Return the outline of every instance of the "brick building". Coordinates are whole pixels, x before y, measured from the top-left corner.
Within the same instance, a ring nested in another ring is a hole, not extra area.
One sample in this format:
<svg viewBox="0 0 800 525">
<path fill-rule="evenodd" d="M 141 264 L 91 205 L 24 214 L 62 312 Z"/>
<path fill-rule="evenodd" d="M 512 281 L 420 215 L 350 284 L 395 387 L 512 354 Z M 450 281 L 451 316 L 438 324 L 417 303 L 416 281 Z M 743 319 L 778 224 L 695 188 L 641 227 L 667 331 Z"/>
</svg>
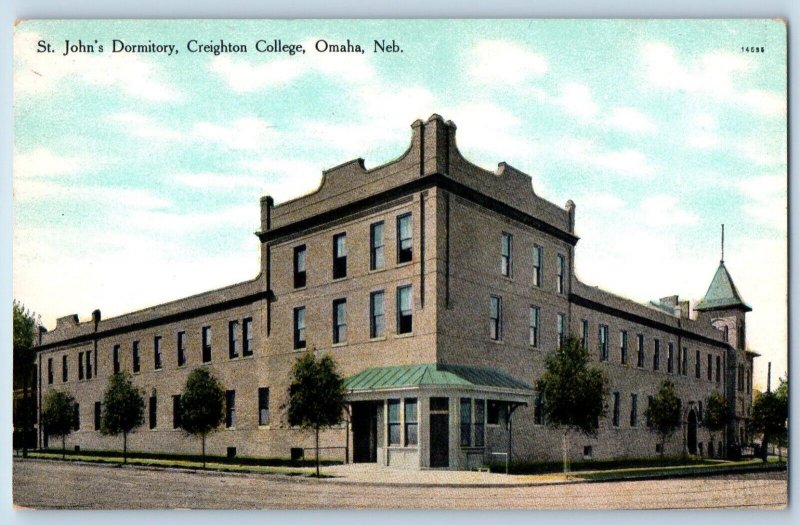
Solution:
<svg viewBox="0 0 800 525">
<path fill-rule="evenodd" d="M 494 174 L 465 161 L 455 145 L 456 125 L 436 115 L 413 123 L 411 144 L 399 159 L 367 171 L 361 158 L 327 170 L 318 191 L 276 206 L 270 196 L 261 199 L 261 270 L 253 280 L 105 320 L 98 310 L 84 323 L 75 314 L 58 319 L 55 329 L 42 335 L 39 348 L 40 394 L 54 388 L 71 391 L 79 405 L 76 430 L 67 442 L 85 449 L 119 448 L 118 439 L 101 436 L 97 430 L 102 398 L 108 377 L 117 370 L 129 371 L 146 396 L 145 425 L 128 438 L 131 450 L 195 453 L 199 444 L 179 431 L 176 401 L 192 368 L 208 366 L 227 389 L 226 424 L 208 438 L 209 453 L 288 458 L 292 448 L 313 446 L 313 436 L 288 427 L 282 407 L 287 403 L 290 368 L 299 354 L 309 348 L 332 354 L 346 379 L 350 424 L 324 432 L 322 442 L 330 456 L 342 458 L 345 445 L 351 460 L 412 468 L 467 468 L 495 460 L 511 446 L 513 461 L 553 460 L 560 457 L 560 435 L 542 424 L 541 401 L 533 387 L 543 371 L 545 357 L 570 333 L 582 338 L 594 359 L 610 378 L 609 418 L 601 422 L 597 438 L 573 438 L 571 457 L 636 457 L 656 455 L 658 438 L 647 427 L 643 412 L 664 379 L 672 380 L 682 401 L 684 425 L 668 442 L 667 453 L 720 454 L 730 444 L 746 442 L 745 424 L 750 412 L 753 356 L 745 347 L 745 313 L 751 309 L 742 301 L 722 261 L 705 298 L 691 312 L 689 303 L 672 296 L 644 306 L 579 282 L 573 273 L 575 206 L 570 200 L 563 209 L 535 195 L 529 176 L 502 162 Z M 703 405 L 714 390 L 726 395 L 735 418 L 728 432 L 714 443 L 702 426 Z"/>
</svg>

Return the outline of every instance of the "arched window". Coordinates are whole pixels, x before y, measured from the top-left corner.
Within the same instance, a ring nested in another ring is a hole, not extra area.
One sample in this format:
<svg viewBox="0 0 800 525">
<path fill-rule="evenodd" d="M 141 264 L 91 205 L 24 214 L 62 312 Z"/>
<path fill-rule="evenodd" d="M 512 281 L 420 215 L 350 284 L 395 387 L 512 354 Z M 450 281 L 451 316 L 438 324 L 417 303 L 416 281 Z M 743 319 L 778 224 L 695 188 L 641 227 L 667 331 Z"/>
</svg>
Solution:
<svg viewBox="0 0 800 525">
<path fill-rule="evenodd" d="M 723 328 L 724 340 L 725 342 L 729 342 L 729 328 L 726 324 Z"/>
</svg>

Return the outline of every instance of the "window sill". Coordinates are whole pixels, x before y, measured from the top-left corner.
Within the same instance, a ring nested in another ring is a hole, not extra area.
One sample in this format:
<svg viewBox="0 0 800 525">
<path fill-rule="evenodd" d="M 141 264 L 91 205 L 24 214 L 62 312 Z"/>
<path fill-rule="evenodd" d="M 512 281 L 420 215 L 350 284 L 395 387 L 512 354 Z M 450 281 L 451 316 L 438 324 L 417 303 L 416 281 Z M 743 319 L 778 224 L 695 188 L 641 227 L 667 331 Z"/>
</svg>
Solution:
<svg viewBox="0 0 800 525">
<path fill-rule="evenodd" d="M 490 343 L 502 345 L 504 344 L 504 341 L 501 339 L 491 339 L 491 338 L 488 340 Z"/>
<path fill-rule="evenodd" d="M 236 429 L 235 425 L 230 427 L 225 427 L 225 430 L 228 431 L 235 431 Z"/>
<path fill-rule="evenodd" d="M 299 287 L 293 287 L 292 291 L 295 292 L 299 291 L 303 291 L 307 289 L 307 285 Z"/>
<path fill-rule="evenodd" d="M 263 425 L 260 424 L 258 427 L 259 430 L 270 430 L 271 428 L 271 426 L 269 424 Z"/>
<path fill-rule="evenodd" d="M 386 271 L 386 267 L 384 265 L 384 267 L 372 269 L 369 270 L 368 274 L 375 274 L 380 273 Z"/>
<path fill-rule="evenodd" d="M 178 365 L 177 369 L 184 369 L 188 368 L 187 364 L 181 364 L 183 365 Z"/>
<path fill-rule="evenodd" d="M 346 341 L 342 342 L 336 343 L 332 343 L 331 348 L 335 348 L 344 347 L 348 345 L 348 342 Z"/>
<path fill-rule="evenodd" d="M 409 333 L 405 333 L 399 334 L 401 333 L 395 334 L 395 338 L 402 338 L 413 337 L 414 333 L 412 332 L 407 332 Z"/>
<path fill-rule="evenodd" d="M 484 452 L 486 448 L 484 444 L 484 446 L 467 446 L 461 445 L 461 450 L 468 453 L 471 452 Z"/>
<path fill-rule="evenodd" d="M 396 262 L 396 266 L 394 267 L 398 268 L 408 266 L 413 264 L 414 262 L 413 258 L 412 260 L 401 262 L 400 261 Z"/>
<path fill-rule="evenodd" d="M 153 372 L 161 372 L 165 369 L 162 367 L 158 368 L 154 368 Z"/>
<path fill-rule="evenodd" d="M 386 336 L 384 335 L 385 336 L 373 337 L 375 338 L 370 338 L 368 342 L 377 342 L 386 341 Z"/>
<path fill-rule="evenodd" d="M 340 277 L 336 277 L 332 278 L 332 283 L 336 283 L 338 282 L 345 281 L 347 278 L 346 274 L 345 276 Z"/>
</svg>

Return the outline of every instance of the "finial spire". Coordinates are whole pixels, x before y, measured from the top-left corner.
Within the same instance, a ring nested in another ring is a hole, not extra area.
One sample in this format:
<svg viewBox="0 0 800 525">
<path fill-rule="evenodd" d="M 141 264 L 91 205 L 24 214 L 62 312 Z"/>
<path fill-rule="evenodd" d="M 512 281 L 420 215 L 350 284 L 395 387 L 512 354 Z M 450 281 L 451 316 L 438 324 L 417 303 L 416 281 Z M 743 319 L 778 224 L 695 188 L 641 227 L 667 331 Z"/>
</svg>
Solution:
<svg viewBox="0 0 800 525">
<path fill-rule="evenodd" d="M 722 224 L 721 227 L 721 258 L 720 263 L 724 263 L 724 224 Z"/>
</svg>

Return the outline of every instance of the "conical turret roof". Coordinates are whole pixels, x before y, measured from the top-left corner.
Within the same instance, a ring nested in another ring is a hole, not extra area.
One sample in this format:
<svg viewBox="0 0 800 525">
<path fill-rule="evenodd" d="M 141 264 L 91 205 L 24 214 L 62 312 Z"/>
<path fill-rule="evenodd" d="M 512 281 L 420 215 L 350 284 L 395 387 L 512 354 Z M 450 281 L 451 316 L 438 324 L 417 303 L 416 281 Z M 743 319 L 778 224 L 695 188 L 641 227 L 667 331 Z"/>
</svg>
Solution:
<svg viewBox="0 0 800 525">
<path fill-rule="evenodd" d="M 734 308 L 741 308 L 748 312 L 752 310 L 742 299 L 723 261 L 721 261 L 704 298 L 695 306 L 695 311 L 701 311 Z"/>
</svg>

